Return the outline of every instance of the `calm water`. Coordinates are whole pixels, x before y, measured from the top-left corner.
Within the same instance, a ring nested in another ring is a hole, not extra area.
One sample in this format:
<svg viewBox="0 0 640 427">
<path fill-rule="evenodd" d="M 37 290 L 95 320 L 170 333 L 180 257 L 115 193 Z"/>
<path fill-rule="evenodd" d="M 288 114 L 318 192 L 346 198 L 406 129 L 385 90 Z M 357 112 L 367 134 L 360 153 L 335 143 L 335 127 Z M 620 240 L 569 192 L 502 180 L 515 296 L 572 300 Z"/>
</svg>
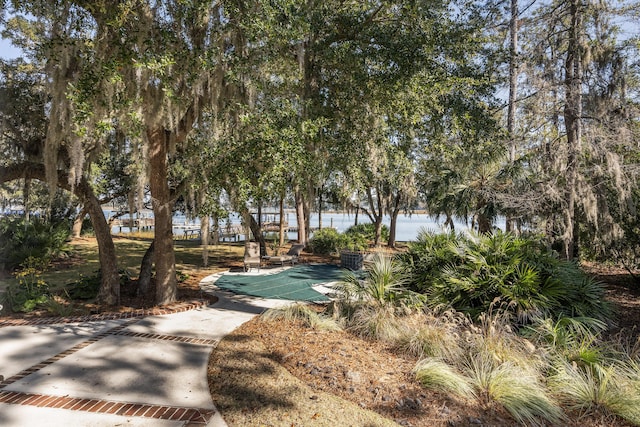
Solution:
<svg viewBox="0 0 640 427">
<path fill-rule="evenodd" d="M 400 215 L 397 222 L 396 241 L 410 241 L 415 240 L 419 232 L 424 229 L 436 232 L 442 231 L 443 227 L 444 217 L 437 220 L 432 216 L 424 214 L 413 214 L 410 216 Z M 337 213 L 322 213 L 322 227 L 332 227 L 342 232 L 355 224 L 355 214 Z M 185 228 L 199 228 L 200 223 L 199 219 L 190 220 L 181 214 L 174 215 L 174 234 L 177 236 L 183 236 Z M 292 212 L 286 212 L 285 219 L 290 226 L 297 226 L 296 215 Z M 460 221 L 454 221 L 456 231 L 463 231 L 469 229 L 469 225 Z M 313 213 L 310 222 L 312 228 L 317 228 L 319 225 L 319 218 L 317 213 Z M 358 217 L 358 223 L 361 224 L 371 222 L 367 216 L 360 214 Z M 127 227 L 114 227 L 112 231 L 125 233 L 129 231 Z M 236 215 L 231 218 L 231 224 L 239 224 L 240 220 Z M 271 221 L 277 221 L 277 216 L 271 215 L 266 215 L 266 220 Z M 297 240 L 297 233 L 288 233 L 289 240 Z M 390 222 L 390 218 L 386 215 L 382 222 L 389 227 Z M 504 219 L 496 225 L 504 229 Z M 224 227 L 227 221 L 221 221 L 219 226 Z"/>
</svg>

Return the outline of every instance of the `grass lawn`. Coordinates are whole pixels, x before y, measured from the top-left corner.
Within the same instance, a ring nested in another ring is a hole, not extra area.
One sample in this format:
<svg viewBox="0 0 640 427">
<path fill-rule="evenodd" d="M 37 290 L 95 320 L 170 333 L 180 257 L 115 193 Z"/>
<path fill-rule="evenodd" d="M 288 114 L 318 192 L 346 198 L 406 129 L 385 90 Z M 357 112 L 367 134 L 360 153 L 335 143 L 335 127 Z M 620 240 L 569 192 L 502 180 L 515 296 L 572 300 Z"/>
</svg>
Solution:
<svg viewBox="0 0 640 427">
<path fill-rule="evenodd" d="M 215 272 L 221 268 L 237 262 L 241 263 L 243 255 L 243 248 L 242 243 L 228 243 L 208 246 L 208 266 L 204 268 L 203 255 L 203 247 L 198 240 L 176 240 L 174 243 L 177 271 L 189 275 L 208 271 Z M 57 289 L 76 280 L 82 276 L 92 276 L 100 269 L 96 238 L 84 237 L 70 241 L 68 248 L 68 257 L 55 262 L 54 267 L 42 274 L 42 279 L 48 283 L 53 290 Z M 135 238 L 114 236 L 114 242 L 118 259 L 118 265 L 120 269 L 126 269 L 133 278 L 138 276 L 143 255 L 151 243 L 151 239 L 147 237 L 139 237 Z M 0 291 L 4 290 L 7 286 L 18 281 L 14 277 L 7 275 L 0 279 Z"/>
</svg>

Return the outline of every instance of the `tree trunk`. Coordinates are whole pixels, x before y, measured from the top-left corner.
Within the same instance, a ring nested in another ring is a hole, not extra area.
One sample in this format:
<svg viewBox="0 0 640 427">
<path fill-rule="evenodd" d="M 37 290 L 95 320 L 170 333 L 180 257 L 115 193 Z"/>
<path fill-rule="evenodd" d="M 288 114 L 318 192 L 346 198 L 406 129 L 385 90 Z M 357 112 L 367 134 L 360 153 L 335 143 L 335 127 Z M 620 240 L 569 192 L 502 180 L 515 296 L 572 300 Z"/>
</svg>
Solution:
<svg viewBox="0 0 640 427">
<path fill-rule="evenodd" d="M 393 248 L 397 247 L 396 246 L 396 239 L 397 223 L 397 219 L 399 214 L 399 210 L 394 210 L 390 216 L 390 220 L 389 237 L 387 243 L 388 247 Z"/>
<path fill-rule="evenodd" d="M 26 178 L 25 178 L 24 182 L 23 191 L 23 199 L 25 224 L 25 228 L 30 221 L 30 190 L 31 186 L 30 183 L 30 179 Z"/>
<path fill-rule="evenodd" d="M 153 264 L 154 246 L 154 240 L 151 244 L 142 258 L 139 277 L 138 281 L 137 296 L 145 295 L 149 287 L 151 281 L 152 275 Z"/>
<path fill-rule="evenodd" d="M 298 243 L 302 244 L 307 245 L 307 238 L 306 223 L 304 203 L 304 199 L 302 193 L 298 186 L 295 191 L 296 217 L 298 228 Z"/>
<path fill-rule="evenodd" d="M 394 201 L 394 205 L 390 207 L 390 217 L 389 236 L 387 244 L 389 248 L 395 248 L 396 238 L 397 224 L 397 220 L 399 215 L 400 209 L 400 204 L 401 196 L 400 191 L 393 200 Z"/>
<path fill-rule="evenodd" d="M 260 225 L 250 213 L 248 213 L 249 228 L 250 228 L 252 234 L 253 234 L 256 241 L 259 242 L 261 255 L 266 255 L 267 251 L 266 248 L 266 242 Z"/>
<path fill-rule="evenodd" d="M 582 23 L 581 5 L 579 0 L 571 0 L 570 9 L 571 21 L 565 67 L 565 88 L 566 94 L 564 110 L 564 118 L 567 136 L 567 149 L 566 184 L 563 214 L 564 219 L 563 248 L 563 254 L 566 259 L 570 260 L 574 258 L 574 250 L 575 238 L 574 234 L 575 208 L 577 193 L 578 156 L 581 143 L 582 87 L 582 70 L 580 46 L 580 30 Z"/>
<path fill-rule="evenodd" d="M 97 299 L 101 303 L 108 305 L 120 305 L 120 281 L 115 248 L 112 238 L 110 229 L 103 212 L 99 201 L 84 178 L 76 188 L 76 194 L 82 195 L 84 202 L 84 208 L 88 213 L 92 222 L 98 246 L 99 257 L 101 276 L 101 284 Z"/>
<path fill-rule="evenodd" d="M 455 231 L 455 225 L 453 219 L 449 213 L 446 213 L 446 219 L 444 223 L 444 226 L 447 227 L 447 226 L 449 227 L 451 231 Z"/>
<path fill-rule="evenodd" d="M 305 245 L 309 240 L 311 232 L 311 224 L 312 206 L 312 202 L 315 198 L 315 189 L 309 184 L 307 188 L 306 198 L 304 194 L 302 198 L 302 203 L 304 212 L 305 224 Z"/>
<path fill-rule="evenodd" d="M 322 220 L 323 200 L 323 192 L 324 186 L 322 186 L 319 193 L 318 200 L 318 229 L 321 230 L 322 228 Z"/>
<path fill-rule="evenodd" d="M 477 213 L 478 234 L 490 234 L 492 230 L 491 229 L 491 223 L 485 215 L 481 213 Z"/>
<path fill-rule="evenodd" d="M 379 195 L 382 194 L 378 188 L 377 195 L 375 201 L 374 200 L 371 188 L 367 188 L 367 195 L 370 208 L 367 212 L 369 217 L 372 221 L 375 226 L 375 233 L 374 244 L 376 247 L 380 245 L 381 239 L 381 235 L 383 215 L 384 210 L 383 207 L 383 203 Z"/>
<path fill-rule="evenodd" d="M 72 228 L 72 234 L 73 238 L 78 238 L 81 236 L 82 228 L 85 216 L 87 215 L 87 210 L 83 207 L 82 206 L 79 213 L 74 220 Z"/>
<path fill-rule="evenodd" d="M 516 155 L 515 123 L 516 111 L 517 87 L 518 67 L 517 53 L 518 45 L 518 0 L 511 0 L 511 12 L 509 28 L 510 35 L 509 54 L 509 96 L 508 105 L 507 128 L 509 143 L 509 160 L 512 165 L 515 161 Z M 513 232 L 515 229 L 514 219 L 507 215 L 505 223 L 505 228 L 507 232 Z"/>
<path fill-rule="evenodd" d="M 285 241 L 285 219 L 284 214 L 285 216 L 284 207 L 284 197 L 281 196 L 279 202 L 279 246 L 281 247 L 284 245 Z"/>
<path fill-rule="evenodd" d="M 175 256 L 173 244 L 172 219 L 172 203 L 168 179 L 168 152 L 170 133 L 161 127 L 147 130 L 149 150 L 150 166 L 149 177 L 154 216 L 154 257 L 156 276 L 156 304 L 161 305 L 168 304 L 176 300 L 177 292 L 177 285 L 175 265 Z"/>
<path fill-rule="evenodd" d="M 208 214 L 200 217 L 200 231 L 202 250 L 203 266 L 206 267 L 208 266 L 208 262 L 209 254 L 208 249 L 210 232 L 209 231 L 210 227 L 209 218 Z"/>
</svg>

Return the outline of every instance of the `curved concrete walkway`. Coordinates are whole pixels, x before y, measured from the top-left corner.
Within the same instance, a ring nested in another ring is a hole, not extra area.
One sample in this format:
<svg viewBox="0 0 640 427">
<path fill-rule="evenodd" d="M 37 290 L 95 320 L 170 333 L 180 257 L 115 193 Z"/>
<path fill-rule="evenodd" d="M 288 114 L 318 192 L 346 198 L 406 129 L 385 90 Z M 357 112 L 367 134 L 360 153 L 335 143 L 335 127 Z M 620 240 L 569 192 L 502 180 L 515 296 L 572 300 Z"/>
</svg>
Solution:
<svg viewBox="0 0 640 427">
<path fill-rule="evenodd" d="M 176 306 L 168 309 L 137 313 L 135 317 L 125 316 L 89 317 L 32 322 L 0 322 L 0 402 L 0 425 L 5 427 L 40 426 L 55 427 L 84 426 L 226 426 L 210 397 L 207 380 L 207 364 L 210 353 L 222 337 L 267 308 L 286 303 L 282 301 L 262 300 L 218 291 L 213 284 L 215 277 L 211 275 L 200 284 L 208 294 L 214 291 L 219 300 L 211 306 L 196 303 Z"/>
</svg>

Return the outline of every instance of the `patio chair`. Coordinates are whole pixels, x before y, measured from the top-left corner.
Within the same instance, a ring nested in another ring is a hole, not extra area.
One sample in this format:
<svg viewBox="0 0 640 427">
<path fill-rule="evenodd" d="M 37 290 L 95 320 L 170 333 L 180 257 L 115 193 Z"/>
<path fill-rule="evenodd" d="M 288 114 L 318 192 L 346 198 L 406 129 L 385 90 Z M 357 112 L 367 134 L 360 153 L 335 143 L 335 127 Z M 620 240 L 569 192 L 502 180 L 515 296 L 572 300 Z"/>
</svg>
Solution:
<svg viewBox="0 0 640 427">
<path fill-rule="evenodd" d="M 298 262 L 299 262 L 299 257 L 301 253 L 305 246 L 304 244 L 294 244 L 290 249 L 285 255 L 292 264 L 293 265 Z"/>
<path fill-rule="evenodd" d="M 291 263 L 292 266 L 299 261 L 299 257 L 301 253 L 305 246 L 306 245 L 300 244 L 294 244 L 286 254 L 279 256 L 269 257 L 269 263 L 279 263 L 284 266 L 285 263 Z"/>
<path fill-rule="evenodd" d="M 261 265 L 261 260 L 260 247 L 259 243 L 255 242 L 249 242 L 245 245 L 244 262 L 244 270 L 245 272 L 250 270 L 252 266 L 257 267 L 259 272 Z"/>
</svg>

